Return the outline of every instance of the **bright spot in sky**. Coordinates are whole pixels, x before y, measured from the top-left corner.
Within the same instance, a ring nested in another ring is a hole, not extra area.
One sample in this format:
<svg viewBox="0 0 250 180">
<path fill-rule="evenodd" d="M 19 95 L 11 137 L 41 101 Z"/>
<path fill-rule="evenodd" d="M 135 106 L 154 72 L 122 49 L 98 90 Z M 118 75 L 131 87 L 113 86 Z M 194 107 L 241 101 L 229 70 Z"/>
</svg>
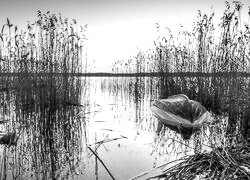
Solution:
<svg viewBox="0 0 250 180">
<path fill-rule="evenodd" d="M 139 29 L 136 22 L 118 22 L 115 24 L 108 24 L 104 25 L 100 33 L 99 26 L 90 26 L 88 32 L 89 30 L 89 44 L 88 53 L 89 57 L 97 62 L 103 67 L 107 65 L 110 66 L 108 62 L 116 60 L 126 60 L 131 56 L 135 56 L 137 52 L 141 49 L 146 50 L 153 46 L 153 41 L 156 37 L 156 32 L 155 34 L 156 29 L 154 24 L 147 25 L 146 23 L 141 23 Z"/>
</svg>

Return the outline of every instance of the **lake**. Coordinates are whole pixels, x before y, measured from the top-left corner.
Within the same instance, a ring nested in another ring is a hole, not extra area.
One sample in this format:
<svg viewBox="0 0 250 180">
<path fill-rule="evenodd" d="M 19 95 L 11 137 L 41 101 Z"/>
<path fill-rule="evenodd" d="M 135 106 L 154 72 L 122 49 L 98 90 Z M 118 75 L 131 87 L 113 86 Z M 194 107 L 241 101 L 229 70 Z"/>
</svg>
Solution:
<svg viewBox="0 0 250 180">
<path fill-rule="evenodd" d="M 18 138 L 16 146 L 9 145 L 1 145 L 0 150 L 1 169 L 0 173 L 1 179 L 111 179 L 111 175 L 116 179 L 128 179 L 160 165 L 177 159 L 187 155 L 211 150 L 212 148 L 238 142 L 249 137 L 248 124 L 249 111 L 250 85 L 249 78 L 245 77 L 149 77 L 57 77 L 6 77 L 1 79 L 1 120 L 7 121 L 0 124 L 2 135 L 14 132 Z M 201 102 L 211 114 L 211 120 L 200 132 L 193 135 L 190 140 L 184 141 L 180 135 L 168 129 L 160 126 L 150 109 L 154 101 L 161 98 L 166 98 L 171 95 L 185 93 L 189 98 Z"/>
</svg>

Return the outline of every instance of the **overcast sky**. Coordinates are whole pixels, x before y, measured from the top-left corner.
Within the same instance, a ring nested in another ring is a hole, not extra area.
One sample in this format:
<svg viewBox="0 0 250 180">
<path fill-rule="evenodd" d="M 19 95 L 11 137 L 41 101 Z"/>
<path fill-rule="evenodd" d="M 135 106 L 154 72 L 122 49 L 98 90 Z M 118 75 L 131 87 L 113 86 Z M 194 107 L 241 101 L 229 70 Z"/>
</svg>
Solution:
<svg viewBox="0 0 250 180">
<path fill-rule="evenodd" d="M 89 40 L 89 60 L 95 59 L 96 62 L 100 65 L 106 65 L 112 61 L 119 59 L 124 59 L 134 55 L 138 49 L 146 49 L 150 47 L 156 37 L 156 28 L 155 23 L 158 23 L 163 26 L 167 26 L 175 30 L 182 24 L 186 27 L 190 27 L 197 14 L 197 10 L 200 10 L 205 13 L 210 13 L 212 5 L 217 18 L 221 17 L 225 6 L 224 0 L 0 0 L 0 25 L 4 24 L 8 16 L 12 24 L 16 24 L 19 26 L 26 25 L 26 21 L 35 21 L 38 8 L 43 12 L 50 11 L 56 14 L 60 12 L 62 16 L 76 19 L 79 24 L 83 25 L 88 24 Z M 243 19 L 246 21 L 247 10 L 250 5 L 250 0 L 243 0 Z"/>
</svg>

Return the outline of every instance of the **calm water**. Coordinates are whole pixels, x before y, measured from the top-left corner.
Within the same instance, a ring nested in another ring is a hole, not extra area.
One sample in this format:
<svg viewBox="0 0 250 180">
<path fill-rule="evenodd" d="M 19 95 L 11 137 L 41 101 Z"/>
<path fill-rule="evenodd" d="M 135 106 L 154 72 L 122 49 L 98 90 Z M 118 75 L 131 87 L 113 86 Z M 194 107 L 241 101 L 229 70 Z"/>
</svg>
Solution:
<svg viewBox="0 0 250 180">
<path fill-rule="evenodd" d="M 147 79 L 144 79 L 142 90 L 136 90 L 134 86 L 137 82 L 135 78 L 90 78 L 90 90 L 89 95 L 90 113 L 87 117 L 86 124 L 87 144 L 93 144 L 100 141 L 112 141 L 104 143 L 99 146 L 97 151 L 99 156 L 112 173 L 116 179 L 128 179 L 174 158 L 170 156 L 166 156 L 159 137 L 156 132 L 157 128 L 157 121 L 152 115 L 150 108 L 153 100 L 157 98 L 157 94 L 150 94 L 149 91 Z M 97 164 L 94 157 L 90 158 L 86 158 L 87 162 L 85 172 L 83 176 L 87 179 L 96 179 L 98 175 L 98 179 L 111 179 L 108 174 L 99 162 Z M 95 148 L 95 145 L 90 146 Z"/>
<path fill-rule="evenodd" d="M 17 90 L 1 91 L 1 119 L 11 119 L 0 127 L 2 132 L 17 132 L 19 138 L 16 146 L 9 147 L 4 145 L 0 146 L 1 179 L 111 179 L 104 167 L 89 148 L 95 151 L 98 156 L 116 179 L 128 179 L 162 164 L 192 153 L 209 150 L 213 147 L 225 143 L 223 137 L 228 120 L 242 115 L 244 108 L 250 108 L 249 104 L 245 103 L 248 98 L 249 79 L 235 80 L 212 79 L 178 78 L 167 79 L 155 78 L 90 77 L 71 81 L 59 79 L 47 87 L 46 81 L 35 86 L 28 83 Z M 203 129 L 199 134 L 193 135 L 189 141 L 184 142 L 180 135 L 166 129 L 160 131 L 157 120 L 152 114 L 150 107 L 155 100 L 179 93 L 187 94 L 191 99 L 200 100 L 212 114 L 211 124 Z M 244 104 L 237 111 L 231 102 Z"/>
</svg>

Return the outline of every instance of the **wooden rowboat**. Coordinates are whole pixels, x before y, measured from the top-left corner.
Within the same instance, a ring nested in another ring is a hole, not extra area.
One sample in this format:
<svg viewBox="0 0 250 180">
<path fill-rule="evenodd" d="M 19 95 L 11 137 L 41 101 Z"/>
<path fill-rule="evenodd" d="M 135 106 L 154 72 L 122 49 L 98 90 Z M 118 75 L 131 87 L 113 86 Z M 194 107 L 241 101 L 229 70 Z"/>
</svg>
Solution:
<svg viewBox="0 0 250 180">
<path fill-rule="evenodd" d="M 181 134 L 184 139 L 190 139 L 191 135 L 196 131 L 200 129 L 205 122 L 208 121 L 210 117 L 210 113 L 206 110 L 207 109 L 198 102 L 193 100 L 190 100 L 186 95 L 182 94 L 177 94 L 179 95 L 174 95 L 169 97 L 166 99 L 157 100 L 153 105 L 151 108 L 154 114 L 159 120 L 162 123 L 172 130 L 176 131 L 176 132 Z"/>
</svg>

